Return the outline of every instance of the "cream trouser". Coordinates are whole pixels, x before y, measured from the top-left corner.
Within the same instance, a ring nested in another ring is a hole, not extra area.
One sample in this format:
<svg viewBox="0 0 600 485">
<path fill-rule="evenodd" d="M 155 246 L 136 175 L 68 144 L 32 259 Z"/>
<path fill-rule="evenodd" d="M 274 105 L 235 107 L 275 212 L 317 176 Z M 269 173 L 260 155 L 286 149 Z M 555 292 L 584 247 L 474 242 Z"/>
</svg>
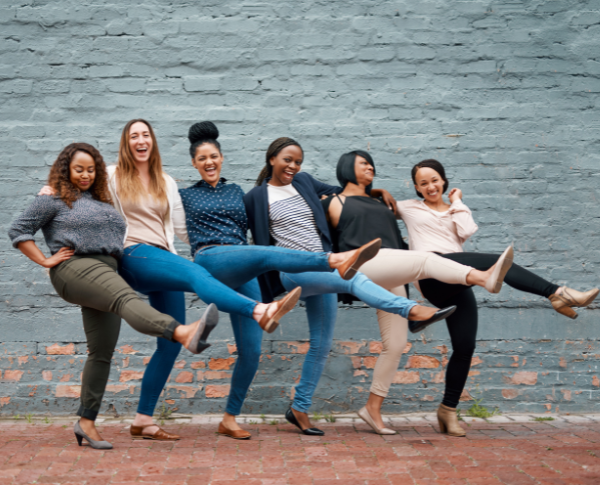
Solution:
<svg viewBox="0 0 600 485">
<path fill-rule="evenodd" d="M 433 253 L 390 249 L 381 249 L 376 257 L 361 266 L 360 271 L 375 283 L 396 295 L 406 296 L 404 285 L 421 279 L 432 278 L 449 284 L 466 284 L 466 278 L 472 268 L 441 257 Z M 386 398 L 398 367 L 405 347 L 407 343 L 407 320 L 398 315 L 377 310 L 378 321 L 382 340 L 382 350 L 374 370 L 373 382 L 369 392 Z"/>
</svg>

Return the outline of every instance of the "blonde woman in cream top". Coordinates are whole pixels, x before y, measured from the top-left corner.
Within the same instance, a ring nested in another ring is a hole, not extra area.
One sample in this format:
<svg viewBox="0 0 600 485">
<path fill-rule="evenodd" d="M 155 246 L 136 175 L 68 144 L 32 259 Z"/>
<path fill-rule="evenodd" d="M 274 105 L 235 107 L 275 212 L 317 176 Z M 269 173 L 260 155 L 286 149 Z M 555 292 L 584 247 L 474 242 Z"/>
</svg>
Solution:
<svg viewBox="0 0 600 485">
<path fill-rule="evenodd" d="M 167 200 L 166 206 L 150 196 L 146 196 L 147 201 L 136 204 L 129 202 L 125 205 L 119 197 L 117 186 L 117 165 L 112 165 L 107 167 L 109 179 L 109 189 L 115 206 L 127 223 L 127 228 L 125 238 L 125 248 L 137 243 L 146 242 L 163 247 L 174 254 L 178 254 L 174 246 L 175 235 L 183 242 L 189 244 L 184 211 L 177 185 L 174 179 L 167 174 L 163 173 L 165 183 Z M 162 225 L 159 218 L 162 218 Z"/>
</svg>

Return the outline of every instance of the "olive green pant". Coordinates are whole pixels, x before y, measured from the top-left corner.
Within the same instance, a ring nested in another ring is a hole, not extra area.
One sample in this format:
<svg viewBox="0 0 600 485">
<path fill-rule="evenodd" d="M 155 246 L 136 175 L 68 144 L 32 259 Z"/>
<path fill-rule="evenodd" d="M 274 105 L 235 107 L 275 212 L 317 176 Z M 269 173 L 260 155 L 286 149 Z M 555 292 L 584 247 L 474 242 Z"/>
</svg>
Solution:
<svg viewBox="0 0 600 485">
<path fill-rule="evenodd" d="M 65 301 L 81 306 L 84 329 L 86 335 L 89 354 L 82 373 L 81 404 L 77 414 L 88 419 L 95 420 L 98 413 L 109 376 L 112 356 L 119 336 L 121 317 L 138 332 L 157 337 L 162 337 L 172 341 L 174 329 L 180 324 L 169 316 L 159 312 L 144 302 L 137 294 L 117 273 L 118 262 L 114 257 L 103 255 L 74 256 L 50 269 L 50 279 L 56 291 Z"/>
</svg>

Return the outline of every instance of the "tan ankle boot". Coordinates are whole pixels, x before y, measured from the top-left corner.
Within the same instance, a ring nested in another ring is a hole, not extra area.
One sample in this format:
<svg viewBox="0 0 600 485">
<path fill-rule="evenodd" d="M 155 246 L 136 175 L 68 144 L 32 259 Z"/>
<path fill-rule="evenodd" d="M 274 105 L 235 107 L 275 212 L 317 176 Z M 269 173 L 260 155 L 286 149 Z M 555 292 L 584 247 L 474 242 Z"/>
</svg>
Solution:
<svg viewBox="0 0 600 485">
<path fill-rule="evenodd" d="M 451 408 L 440 403 L 437 413 L 438 422 L 440 427 L 440 433 L 446 433 L 451 436 L 463 437 L 467 435 L 465 431 L 459 424 L 458 419 L 456 412 L 456 408 Z"/>
<path fill-rule="evenodd" d="M 550 300 L 554 309 L 558 312 L 572 319 L 576 319 L 578 315 L 571 307 L 585 307 L 592 303 L 594 299 L 598 296 L 600 290 L 595 288 L 586 292 L 580 292 L 564 286 L 561 294 L 553 294 L 549 296 L 549 300 Z"/>
</svg>

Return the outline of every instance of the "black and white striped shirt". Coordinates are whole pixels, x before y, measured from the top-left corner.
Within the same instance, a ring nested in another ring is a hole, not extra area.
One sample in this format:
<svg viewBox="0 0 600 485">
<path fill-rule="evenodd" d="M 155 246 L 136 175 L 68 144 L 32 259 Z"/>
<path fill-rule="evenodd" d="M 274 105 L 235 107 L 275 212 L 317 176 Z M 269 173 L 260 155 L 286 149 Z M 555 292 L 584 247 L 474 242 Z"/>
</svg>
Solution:
<svg viewBox="0 0 600 485">
<path fill-rule="evenodd" d="M 312 211 L 304 199 L 291 184 L 283 187 L 268 186 L 269 204 L 269 230 L 278 247 L 315 252 L 323 252 L 323 246 L 317 230 L 315 219 Z"/>
</svg>

